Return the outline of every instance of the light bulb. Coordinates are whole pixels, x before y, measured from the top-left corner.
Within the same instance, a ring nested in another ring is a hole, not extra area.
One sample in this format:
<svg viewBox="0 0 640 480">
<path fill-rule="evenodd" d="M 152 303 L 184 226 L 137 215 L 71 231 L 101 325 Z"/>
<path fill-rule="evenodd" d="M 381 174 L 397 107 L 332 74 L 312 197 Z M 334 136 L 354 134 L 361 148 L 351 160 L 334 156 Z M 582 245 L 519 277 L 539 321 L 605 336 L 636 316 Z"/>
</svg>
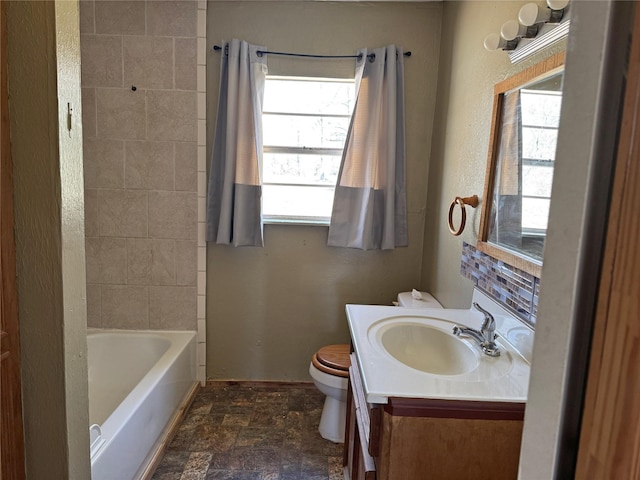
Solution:
<svg viewBox="0 0 640 480">
<path fill-rule="evenodd" d="M 509 20 L 503 24 L 501 28 L 501 36 L 506 40 L 512 40 L 518 37 L 522 37 L 526 34 L 527 28 L 525 25 L 521 25 L 518 21 L 514 20 Z"/>
<path fill-rule="evenodd" d="M 549 23 L 559 23 L 562 19 L 569 2 L 569 0 L 547 0 L 547 4 L 550 10 L 550 18 Z"/>
<path fill-rule="evenodd" d="M 519 22 L 523 25 L 528 26 L 532 26 L 536 24 L 549 21 L 551 14 L 551 10 L 542 8 L 535 3 L 528 3 L 523 6 L 520 10 L 518 16 Z"/>
<path fill-rule="evenodd" d="M 505 39 L 501 39 L 499 35 L 494 33 L 491 33 L 485 37 L 484 41 L 484 45 L 485 49 L 490 51 L 494 51 L 501 47 L 501 43 L 507 44 L 506 43 Z"/>
<path fill-rule="evenodd" d="M 484 40 L 484 47 L 489 51 L 494 51 L 498 49 L 507 50 L 513 50 L 517 45 L 518 41 L 517 39 L 508 41 L 503 38 L 499 35 L 495 33 L 493 33 L 486 36 Z"/>
<path fill-rule="evenodd" d="M 566 8 L 569 2 L 569 0 L 547 0 L 547 4 L 551 10 L 562 10 Z"/>
</svg>

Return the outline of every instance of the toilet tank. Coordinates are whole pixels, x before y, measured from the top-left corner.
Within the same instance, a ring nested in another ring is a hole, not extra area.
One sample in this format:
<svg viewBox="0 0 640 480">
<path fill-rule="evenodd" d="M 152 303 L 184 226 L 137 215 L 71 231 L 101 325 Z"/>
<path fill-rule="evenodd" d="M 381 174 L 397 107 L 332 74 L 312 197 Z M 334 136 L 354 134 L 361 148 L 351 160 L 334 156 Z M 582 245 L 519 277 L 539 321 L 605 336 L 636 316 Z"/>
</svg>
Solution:
<svg viewBox="0 0 640 480">
<path fill-rule="evenodd" d="M 412 292 L 402 292 L 397 295 L 397 302 L 398 306 L 412 308 L 443 308 L 441 304 L 429 293 L 425 292 L 418 292 L 415 290 Z M 413 298 L 415 297 L 421 297 L 419 298 Z"/>
</svg>

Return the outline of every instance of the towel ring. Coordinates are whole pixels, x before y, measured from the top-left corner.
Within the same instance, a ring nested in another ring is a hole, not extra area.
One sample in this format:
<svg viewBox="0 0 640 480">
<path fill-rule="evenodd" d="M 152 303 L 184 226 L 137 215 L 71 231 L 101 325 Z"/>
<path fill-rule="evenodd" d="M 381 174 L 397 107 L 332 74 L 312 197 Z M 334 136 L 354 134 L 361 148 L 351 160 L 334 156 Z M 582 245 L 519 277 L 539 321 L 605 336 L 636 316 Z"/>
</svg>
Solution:
<svg viewBox="0 0 640 480">
<path fill-rule="evenodd" d="M 465 227 L 466 223 L 466 216 L 465 205 L 469 205 L 473 208 L 477 207 L 479 202 L 477 194 L 470 197 L 461 197 L 457 196 L 451 204 L 450 206 L 448 218 L 448 224 L 450 232 L 455 236 L 459 236 L 463 231 Z M 456 229 L 453 224 L 453 213 L 456 205 L 459 205 L 461 210 L 461 220 L 459 228 Z"/>
</svg>

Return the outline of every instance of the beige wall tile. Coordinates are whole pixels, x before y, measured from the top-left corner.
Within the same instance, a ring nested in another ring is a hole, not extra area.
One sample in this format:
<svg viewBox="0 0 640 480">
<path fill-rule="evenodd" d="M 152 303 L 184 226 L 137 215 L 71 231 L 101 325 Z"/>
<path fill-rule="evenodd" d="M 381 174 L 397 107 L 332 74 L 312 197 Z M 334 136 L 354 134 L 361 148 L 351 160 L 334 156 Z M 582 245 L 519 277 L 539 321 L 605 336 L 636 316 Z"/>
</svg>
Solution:
<svg viewBox="0 0 640 480">
<path fill-rule="evenodd" d="M 135 85 L 139 88 L 172 89 L 174 85 L 174 47 L 172 38 L 136 36 L 124 37 L 123 55 L 124 59 L 124 81 L 126 86 Z"/>
<path fill-rule="evenodd" d="M 98 219 L 99 235 L 104 236 L 127 237 L 146 237 L 148 229 L 148 196 L 147 192 L 120 190 L 98 190 Z"/>
<path fill-rule="evenodd" d="M 149 294 L 148 287 L 144 286 L 114 285 L 105 285 L 101 287 L 102 324 L 103 328 L 142 329 L 149 329 Z"/>
<path fill-rule="evenodd" d="M 190 0 L 166 1 L 101 1 L 81 0 L 80 12 L 83 71 L 83 126 L 85 166 L 85 227 L 87 258 L 87 305 L 89 326 L 108 328 L 134 328 L 195 329 L 197 310 L 196 279 L 197 248 L 196 243 L 198 150 L 197 145 L 197 51 L 198 3 Z M 155 312 L 152 326 L 149 314 L 150 308 Z"/>
<path fill-rule="evenodd" d="M 197 225 L 197 241 L 198 245 L 205 245 L 206 243 L 205 236 L 206 238 L 206 223 L 202 222 L 198 222 Z"/>
<path fill-rule="evenodd" d="M 195 286 L 196 284 L 197 256 L 197 248 L 195 240 L 175 240 L 176 258 L 176 285 Z"/>
<path fill-rule="evenodd" d="M 82 88 L 82 122 L 83 138 L 96 137 L 96 92 L 95 88 Z"/>
<path fill-rule="evenodd" d="M 153 1 L 147 2 L 147 34 L 159 36 L 191 36 L 195 37 L 197 33 L 197 3 L 193 0 L 180 0 L 176 1 Z"/>
<path fill-rule="evenodd" d="M 97 197 L 97 190 L 85 188 L 84 194 L 85 202 L 84 210 L 85 212 L 85 236 L 98 236 L 99 229 L 98 228 L 98 220 Z"/>
<path fill-rule="evenodd" d="M 206 65 L 207 61 L 207 56 L 208 51 L 206 38 L 202 37 L 197 37 L 197 65 Z"/>
<path fill-rule="evenodd" d="M 134 92 L 129 89 L 97 89 L 96 93 L 97 99 L 96 103 L 97 109 L 97 136 L 101 138 L 136 139 L 144 139 L 146 134 L 145 121 L 145 92 L 140 90 Z"/>
<path fill-rule="evenodd" d="M 157 140 L 196 141 L 197 133 L 197 125 L 196 92 L 148 91 L 147 96 L 147 139 Z"/>
<path fill-rule="evenodd" d="M 199 195 L 197 200 L 198 204 L 198 208 L 197 221 L 200 222 L 206 222 L 206 208 L 207 200 L 204 195 Z M 197 175 L 199 175 L 199 182 L 202 178 L 203 189 L 206 182 L 205 175 L 202 171 Z"/>
<path fill-rule="evenodd" d="M 206 150 L 206 146 L 202 145 L 198 145 L 197 158 L 198 171 L 201 172 L 206 172 L 207 162 Z"/>
<path fill-rule="evenodd" d="M 206 139 L 206 123 L 207 123 L 205 119 L 198 119 L 197 122 L 197 135 L 198 141 L 202 141 L 202 139 Z"/>
<path fill-rule="evenodd" d="M 124 142 L 119 140 L 108 140 L 93 138 L 86 138 L 83 143 L 84 165 L 84 179 L 86 188 L 124 188 Z"/>
<path fill-rule="evenodd" d="M 206 93 L 198 90 L 197 97 L 197 118 L 206 120 L 207 117 L 206 113 L 207 109 L 206 102 Z M 202 80 L 198 79 L 199 86 Z M 202 68 L 202 66 L 198 66 L 198 69 Z M 204 86 L 204 81 L 203 84 Z"/>
<path fill-rule="evenodd" d="M 196 192 L 197 187 L 197 147 L 195 142 L 177 142 L 175 145 L 175 190 Z"/>
<path fill-rule="evenodd" d="M 206 200 L 203 206 L 206 211 L 206 205 L 207 183 L 207 177 L 206 172 L 198 172 L 197 175 L 198 189 L 197 187 L 198 197 Z M 201 218 L 200 214 L 198 217 L 198 221 L 206 221 L 206 218 Z M 200 209 L 200 205 L 198 208 Z"/>
<path fill-rule="evenodd" d="M 116 36 L 81 35 L 82 85 L 86 87 L 121 87 L 123 83 L 122 52 L 122 37 Z"/>
<path fill-rule="evenodd" d="M 174 146 L 173 142 L 162 142 L 128 141 L 126 144 L 126 155 L 125 182 L 127 188 L 137 189 L 174 190 Z"/>
<path fill-rule="evenodd" d="M 206 37 L 206 10 L 199 10 L 197 14 L 197 36 L 200 37 Z"/>
<path fill-rule="evenodd" d="M 149 313 L 149 320 L 150 328 L 155 329 L 180 329 L 195 330 L 197 326 L 196 313 L 196 289 L 193 287 L 184 287 L 174 286 L 172 287 L 149 287 L 149 300 L 150 304 Z"/>
<path fill-rule="evenodd" d="M 173 240 L 151 239 L 127 239 L 127 283 L 132 284 L 155 285 L 175 285 L 176 281 L 176 266 L 175 245 Z"/>
<path fill-rule="evenodd" d="M 95 25 L 96 33 L 101 34 L 110 34 L 141 35 L 145 34 L 145 1 L 136 0 L 130 1 L 95 1 Z"/>
<path fill-rule="evenodd" d="M 197 65 L 197 91 L 201 93 L 206 93 L 206 65 Z M 205 106 L 206 104 L 206 95 L 205 97 Z M 202 119 L 203 117 L 198 116 Z"/>
<path fill-rule="evenodd" d="M 197 274 L 197 295 L 206 295 L 206 283 L 207 285 L 206 271 L 198 271 Z"/>
<path fill-rule="evenodd" d="M 114 284 L 125 284 L 127 277 L 127 258 L 126 239 L 118 238 L 92 237 L 85 237 L 86 259 L 86 274 L 88 283 Z"/>
<path fill-rule="evenodd" d="M 177 192 L 149 192 L 149 238 L 196 239 L 196 226 L 197 204 L 195 193 Z"/>
<path fill-rule="evenodd" d="M 79 5 L 80 29 L 80 34 L 91 34 L 95 33 L 94 10 L 95 5 L 93 0 L 80 0 Z"/>
<path fill-rule="evenodd" d="M 91 328 L 101 328 L 101 289 L 100 285 L 92 284 L 87 284 L 86 288 L 87 302 L 87 326 Z"/>
<path fill-rule="evenodd" d="M 195 38 L 175 38 L 175 88 L 182 90 L 197 90 L 197 64 L 196 53 L 197 43 Z"/>
</svg>

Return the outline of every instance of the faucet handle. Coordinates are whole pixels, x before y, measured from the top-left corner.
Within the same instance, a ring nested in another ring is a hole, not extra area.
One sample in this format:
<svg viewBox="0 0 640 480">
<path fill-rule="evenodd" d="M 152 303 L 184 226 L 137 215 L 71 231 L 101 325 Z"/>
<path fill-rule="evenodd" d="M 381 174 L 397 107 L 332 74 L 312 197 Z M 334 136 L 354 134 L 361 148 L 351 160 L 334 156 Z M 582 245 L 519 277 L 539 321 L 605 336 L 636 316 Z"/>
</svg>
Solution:
<svg viewBox="0 0 640 480">
<path fill-rule="evenodd" d="M 484 314 L 485 318 L 482 324 L 481 330 L 495 330 L 495 320 L 492 314 L 480 306 L 477 302 L 473 302 L 473 307 L 480 311 L 480 312 Z"/>
</svg>

